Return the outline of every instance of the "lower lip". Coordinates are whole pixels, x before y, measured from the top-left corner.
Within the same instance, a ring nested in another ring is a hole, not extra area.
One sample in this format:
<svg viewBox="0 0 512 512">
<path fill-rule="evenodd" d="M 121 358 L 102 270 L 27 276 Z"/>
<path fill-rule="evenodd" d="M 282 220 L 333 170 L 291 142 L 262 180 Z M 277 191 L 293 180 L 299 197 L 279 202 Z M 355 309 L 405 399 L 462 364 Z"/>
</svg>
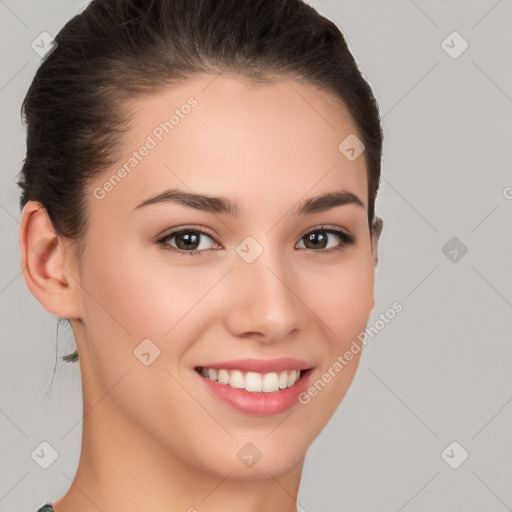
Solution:
<svg viewBox="0 0 512 512">
<path fill-rule="evenodd" d="M 225 384 L 221 384 L 214 380 L 204 377 L 197 372 L 195 372 L 213 394 L 222 401 L 238 411 L 252 415 L 265 416 L 278 414 L 290 408 L 298 403 L 298 397 L 307 387 L 313 369 L 308 369 L 294 385 L 288 388 L 273 392 L 250 392 L 242 388 L 235 388 Z"/>
</svg>

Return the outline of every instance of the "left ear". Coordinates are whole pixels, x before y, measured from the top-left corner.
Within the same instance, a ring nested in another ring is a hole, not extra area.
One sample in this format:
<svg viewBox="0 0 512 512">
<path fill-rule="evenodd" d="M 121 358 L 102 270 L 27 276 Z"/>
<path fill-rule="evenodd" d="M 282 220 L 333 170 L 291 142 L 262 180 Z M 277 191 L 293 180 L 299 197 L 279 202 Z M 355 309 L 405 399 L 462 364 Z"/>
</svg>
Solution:
<svg viewBox="0 0 512 512">
<path fill-rule="evenodd" d="M 371 246 L 374 266 L 377 266 L 378 260 L 378 245 L 380 237 L 383 227 L 383 222 L 382 218 L 378 217 L 374 217 L 372 223 L 370 237 L 371 235 Z"/>
</svg>

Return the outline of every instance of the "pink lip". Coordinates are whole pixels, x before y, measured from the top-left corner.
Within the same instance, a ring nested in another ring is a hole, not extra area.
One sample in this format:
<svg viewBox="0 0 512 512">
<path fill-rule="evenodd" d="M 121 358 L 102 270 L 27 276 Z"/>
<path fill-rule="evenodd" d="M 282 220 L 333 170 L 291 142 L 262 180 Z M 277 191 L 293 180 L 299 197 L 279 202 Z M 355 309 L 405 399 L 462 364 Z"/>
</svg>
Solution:
<svg viewBox="0 0 512 512">
<path fill-rule="evenodd" d="M 278 414 L 292 407 L 297 404 L 299 395 L 305 391 L 309 385 L 313 368 L 303 372 L 300 378 L 293 386 L 274 392 L 250 392 L 242 388 L 234 388 L 226 384 L 221 384 L 216 381 L 203 376 L 197 371 L 194 372 L 197 376 L 214 396 L 231 407 L 239 412 L 256 416 L 266 416 Z"/>
<path fill-rule="evenodd" d="M 197 367 L 197 368 L 202 367 L 214 369 L 220 369 L 248 371 L 265 374 L 264 373 L 278 372 L 288 370 L 305 370 L 311 368 L 313 365 L 301 360 L 289 357 L 282 357 L 284 358 L 272 359 L 257 359 L 253 358 L 249 359 L 242 359 L 211 363 L 206 363 Z"/>
</svg>

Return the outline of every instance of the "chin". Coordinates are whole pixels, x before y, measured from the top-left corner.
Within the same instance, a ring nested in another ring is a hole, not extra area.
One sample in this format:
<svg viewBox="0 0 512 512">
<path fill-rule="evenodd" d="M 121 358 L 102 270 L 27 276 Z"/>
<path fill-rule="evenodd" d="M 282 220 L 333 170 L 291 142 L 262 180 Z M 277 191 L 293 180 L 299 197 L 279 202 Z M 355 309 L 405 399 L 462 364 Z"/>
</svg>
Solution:
<svg viewBox="0 0 512 512">
<path fill-rule="evenodd" d="M 222 451 L 222 462 L 211 468 L 211 461 L 218 459 L 216 454 L 212 454 L 205 463 L 209 466 L 209 471 L 226 476 L 229 472 L 229 477 L 233 479 L 248 480 L 268 479 L 270 477 L 277 477 L 297 468 L 301 470 L 305 455 L 305 450 L 303 446 L 275 446 L 267 441 L 257 442 L 236 442 L 236 448 L 233 453 L 234 457 L 229 455 L 230 450 L 225 447 Z"/>
</svg>

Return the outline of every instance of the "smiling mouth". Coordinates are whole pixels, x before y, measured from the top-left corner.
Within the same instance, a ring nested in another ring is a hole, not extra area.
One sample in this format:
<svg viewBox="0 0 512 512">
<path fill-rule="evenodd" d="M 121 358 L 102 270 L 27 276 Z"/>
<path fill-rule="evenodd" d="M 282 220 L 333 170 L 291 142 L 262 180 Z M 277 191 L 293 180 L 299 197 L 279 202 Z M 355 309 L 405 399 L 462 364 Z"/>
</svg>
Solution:
<svg viewBox="0 0 512 512">
<path fill-rule="evenodd" d="M 311 368 L 303 370 L 294 369 L 277 372 L 260 373 L 247 371 L 223 369 L 215 369 L 203 367 L 196 367 L 195 371 L 200 374 L 203 378 L 209 379 L 232 388 L 243 389 L 249 392 L 256 393 L 267 393 L 278 392 L 296 385 L 303 377 L 307 373 L 311 371 Z"/>
</svg>

